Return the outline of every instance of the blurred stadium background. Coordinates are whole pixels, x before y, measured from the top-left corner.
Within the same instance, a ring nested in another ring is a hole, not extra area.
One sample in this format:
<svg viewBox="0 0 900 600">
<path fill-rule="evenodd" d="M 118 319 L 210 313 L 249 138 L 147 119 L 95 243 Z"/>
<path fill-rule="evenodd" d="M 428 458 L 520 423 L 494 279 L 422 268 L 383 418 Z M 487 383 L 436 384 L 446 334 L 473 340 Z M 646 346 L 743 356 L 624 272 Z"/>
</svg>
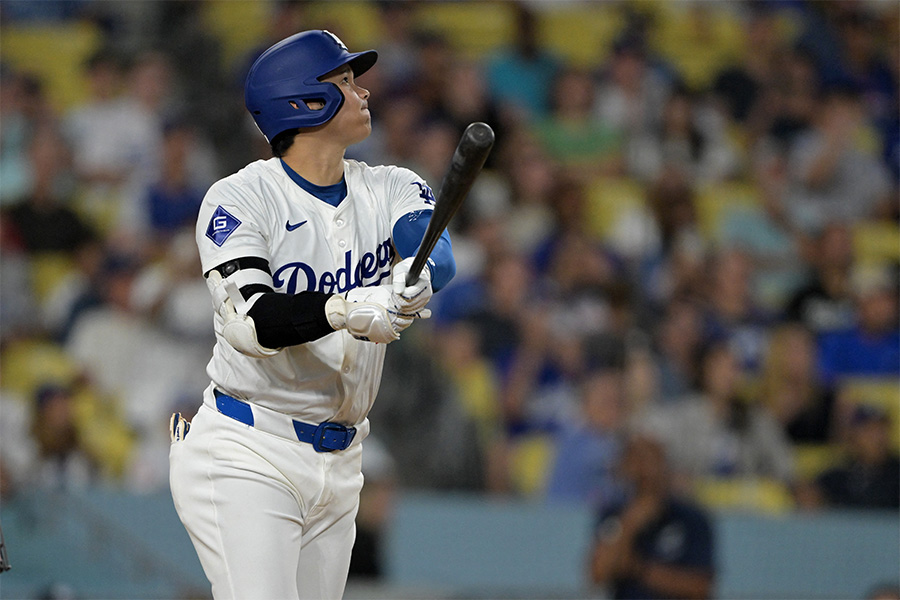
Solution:
<svg viewBox="0 0 900 600">
<path fill-rule="evenodd" d="M 900 61 L 900 8 L 896 1 L 701 1 L 364 2 L 3 0 L 0 7 L 0 520 L 13 570 L 0 575 L 2 598 L 205 598 L 209 589 L 167 491 L 168 415 L 197 410 L 212 342 L 209 305 L 193 243 L 195 212 L 208 185 L 269 152 L 243 108 L 242 79 L 254 57 L 271 43 L 302 29 L 329 28 L 352 49 L 377 48 L 380 63 L 360 81 L 372 91 L 373 135 L 347 154 L 368 163 L 408 165 L 436 187 L 463 127 L 476 119 L 492 124 L 499 142 L 452 231 L 460 274 L 434 301 L 435 319 L 417 325 L 390 349 L 363 465 L 366 476 L 348 598 L 603 598 L 610 589 L 590 580 L 588 565 L 599 516 L 627 495 L 620 468 L 623 440 L 637 431 L 664 445 L 673 487 L 710 515 L 716 598 L 839 598 L 898 597 L 898 453 L 900 445 L 900 353 L 898 331 L 898 65 Z"/>
</svg>

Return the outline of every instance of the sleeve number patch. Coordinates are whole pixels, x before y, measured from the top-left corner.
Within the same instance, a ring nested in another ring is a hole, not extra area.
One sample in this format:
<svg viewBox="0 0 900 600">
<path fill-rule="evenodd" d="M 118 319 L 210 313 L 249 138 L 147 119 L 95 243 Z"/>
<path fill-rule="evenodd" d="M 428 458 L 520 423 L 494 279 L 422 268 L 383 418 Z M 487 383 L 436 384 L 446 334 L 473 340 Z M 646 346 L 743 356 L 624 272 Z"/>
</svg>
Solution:
<svg viewBox="0 0 900 600">
<path fill-rule="evenodd" d="M 230 235 L 241 225 L 241 221 L 231 214 L 221 206 L 218 206 L 212 216 L 206 231 L 206 236 L 213 241 L 216 245 L 221 247 Z"/>
</svg>

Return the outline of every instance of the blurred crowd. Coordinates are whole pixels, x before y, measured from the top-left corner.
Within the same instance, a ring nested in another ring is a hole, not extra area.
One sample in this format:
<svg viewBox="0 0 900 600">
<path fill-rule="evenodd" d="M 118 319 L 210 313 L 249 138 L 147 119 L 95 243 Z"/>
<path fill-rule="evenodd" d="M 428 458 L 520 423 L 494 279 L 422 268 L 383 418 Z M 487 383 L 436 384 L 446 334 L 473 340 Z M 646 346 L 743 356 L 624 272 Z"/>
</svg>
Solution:
<svg viewBox="0 0 900 600">
<path fill-rule="evenodd" d="M 368 483 L 360 516 L 360 545 L 387 517 L 392 488 L 467 490 L 589 504 L 605 515 L 636 494 L 623 459 L 629 439 L 658 445 L 672 489 L 705 507 L 727 505 L 762 510 L 828 507 L 898 509 L 898 379 L 900 371 L 898 316 L 898 82 L 900 14 L 894 2 L 759 1 L 724 3 L 500 3 L 510 30 L 509 42 L 475 52 L 418 14 L 435 3 L 369 2 L 380 61 L 360 82 L 372 92 L 373 135 L 347 152 L 351 159 L 410 167 L 436 188 L 465 125 L 485 120 L 498 134 L 495 149 L 451 231 L 459 275 L 431 301 L 436 316 L 411 328 L 389 350 L 364 466 Z M 168 416 L 176 409 L 190 416 L 198 407 L 213 340 L 211 307 L 193 239 L 197 209 L 209 184 L 270 152 L 243 107 L 242 80 L 254 56 L 276 41 L 305 28 L 328 28 L 359 49 L 340 19 L 314 20 L 310 2 L 267 2 L 266 35 L 230 61 L 202 17 L 212 2 L 9 2 L 0 6 L 3 29 L 88 24 L 100 35 L 77 74 L 88 92 L 76 102 L 50 96 L 43 78 L 4 56 L 0 73 L 0 368 L 0 488 L 5 497 L 25 488 L 106 485 L 144 492 L 167 486 Z M 556 10 L 604 11 L 620 23 L 592 61 L 574 61 L 541 40 L 546 22 Z"/>
</svg>

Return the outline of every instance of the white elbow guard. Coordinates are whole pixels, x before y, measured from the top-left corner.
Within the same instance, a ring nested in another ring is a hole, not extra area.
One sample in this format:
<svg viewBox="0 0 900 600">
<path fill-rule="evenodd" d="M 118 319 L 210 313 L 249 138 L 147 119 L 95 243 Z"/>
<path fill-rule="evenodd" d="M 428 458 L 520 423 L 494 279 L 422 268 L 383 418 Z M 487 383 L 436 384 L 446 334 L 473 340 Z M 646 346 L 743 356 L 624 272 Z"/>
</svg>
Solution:
<svg viewBox="0 0 900 600">
<path fill-rule="evenodd" d="M 258 340 L 253 319 L 247 314 L 248 306 L 234 282 L 224 280 L 219 272 L 214 269 L 208 274 L 207 283 L 213 296 L 217 311 L 224 321 L 222 335 L 233 348 L 245 355 L 257 358 L 264 358 L 272 356 L 278 353 L 281 349 L 270 349 L 261 345 Z"/>
</svg>

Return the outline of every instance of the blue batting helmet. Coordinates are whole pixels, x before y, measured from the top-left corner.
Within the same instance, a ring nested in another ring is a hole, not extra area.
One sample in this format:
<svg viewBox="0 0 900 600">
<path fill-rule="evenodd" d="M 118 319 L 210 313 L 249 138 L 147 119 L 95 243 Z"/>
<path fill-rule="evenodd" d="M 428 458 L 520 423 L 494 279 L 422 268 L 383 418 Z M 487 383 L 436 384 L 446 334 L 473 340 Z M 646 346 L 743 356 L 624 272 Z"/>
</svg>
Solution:
<svg viewBox="0 0 900 600">
<path fill-rule="evenodd" d="M 351 53 L 336 35 L 324 30 L 312 30 L 298 33 L 279 42 L 262 53 L 251 66 L 245 84 L 245 104 L 263 135 L 270 141 L 279 133 L 296 128 L 322 125 L 334 117 L 344 102 L 344 96 L 336 85 L 319 81 L 320 77 L 348 63 L 357 77 L 370 68 L 377 61 L 377 53 L 373 50 Z M 320 110 L 310 110 L 306 103 L 311 101 L 323 102 L 325 107 Z"/>
</svg>

